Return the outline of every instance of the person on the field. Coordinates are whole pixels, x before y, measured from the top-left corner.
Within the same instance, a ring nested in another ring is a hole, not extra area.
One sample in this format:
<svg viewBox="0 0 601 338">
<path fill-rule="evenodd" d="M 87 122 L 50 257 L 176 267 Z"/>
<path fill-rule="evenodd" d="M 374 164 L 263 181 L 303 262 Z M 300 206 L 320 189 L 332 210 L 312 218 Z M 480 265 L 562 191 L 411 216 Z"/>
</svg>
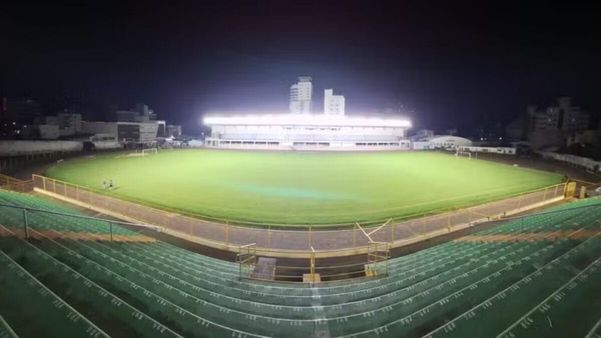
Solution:
<svg viewBox="0 0 601 338">
<path fill-rule="evenodd" d="M 114 180 L 110 179 L 109 184 L 109 190 L 112 190 L 113 188 L 113 181 Z"/>
<path fill-rule="evenodd" d="M 102 184 L 103 190 L 106 190 L 106 181 L 107 180 L 103 179 Z"/>
</svg>

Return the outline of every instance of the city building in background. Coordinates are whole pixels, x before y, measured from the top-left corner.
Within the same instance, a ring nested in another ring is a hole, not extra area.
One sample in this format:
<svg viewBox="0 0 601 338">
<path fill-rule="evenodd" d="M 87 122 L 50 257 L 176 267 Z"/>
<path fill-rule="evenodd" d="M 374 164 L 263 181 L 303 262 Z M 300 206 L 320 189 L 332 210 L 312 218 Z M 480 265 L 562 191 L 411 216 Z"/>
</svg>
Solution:
<svg viewBox="0 0 601 338">
<path fill-rule="evenodd" d="M 36 137 L 38 132 L 32 127 L 34 121 L 42 115 L 41 105 L 35 100 L 31 98 L 16 98 L 14 99 L 3 97 L 0 109 L 0 138 L 23 138 Z"/>
<path fill-rule="evenodd" d="M 136 103 L 135 109 L 127 110 L 115 110 L 116 120 L 119 122 L 146 122 L 153 121 L 157 120 L 157 114 L 145 104 L 141 103 Z"/>
<path fill-rule="evenodd" d="M 506 130 L 506 134 L 509 139 L 513 141 L 528 141 L 531 147 L 535 149 L 552 148 L 560 148 L 564 147 L 579 134 L 591 129 L 591 115 L 577 106 L 572 105 L 572 100 L 568 97 L 560 97 L 555 104 L 547 106 L 544 110 L 532 105 L 527 107 L 526 114 L 519 117 L 507 125 Z"/>
<path fill-rule="evenodd" d="M 333 95 L 333 89 L 326 89 L 324 92 L 324 114 L 329 115 L 345 115 L 345 97 L 341 95 Z"/>
<path fill-rule="evenodd" d="M 290 87 L 290 98 L 289 109 L 291 114 L 311 114 L 311 104 L 313 87 L 312 84 L 312 78 L 307 76 L 302 76 L 298 78 L 298 82 L 294 84 Z"/>
<path fill-rule="evenodd" d="M 589 128 L 590 116 L 588 112 L 584 112 L 579 107 L 571 105 L 571 98 L 567 97 L 559 97 L 556 105 L 550 106 L 541 111 L 534 106 L 528 106 L 528 114 L 530 131 L 533 132 L 555 130 L 567 133 L 580 132 Z"/>
<path fill-rule="evenodd" d="M 111 141 L 115 144 L 149 144 L 157 141 L 157 138 L 164 138 L 172 135 L 181 137 L 181 126 L 172 125 L 168 136 L 166 121 L 157 120 L 157 114 L 145 104 L 137 103 L 134 109 L 126 110 L 116 110 L 113 115 L 116 121 L 86 121 L 80 113 L 75 113 L 70 109 L 62 109 L 54 115 L 43 115 L 40 105 L 34 99 L 18 99 L 14 100 L 3 98 L 0 114 L 0 137 L 5 139 L 42 140 L 58 140 Z"/>
<path fill-rule="evenodd" d="M 137 122 L 115 122 L 93 121 L 82 121 L 82 131 L 86 134 L 91 135 L 92 138 L 100 136 L 104 138 L 110 138 L 124 144 L 150 144 L 156 142 L 157 138 L 162 136 L 159 133 L 160 129 L 165 130 L 165 121 Z"/>
<path fill-rule="evenodd" d="M 182 126 L 180 125 L 167 125 L 166 128 L 167 131 L 165 136 L 168 137 L 174 138 L 178 138 L 182 136 Z"/>
</svg>

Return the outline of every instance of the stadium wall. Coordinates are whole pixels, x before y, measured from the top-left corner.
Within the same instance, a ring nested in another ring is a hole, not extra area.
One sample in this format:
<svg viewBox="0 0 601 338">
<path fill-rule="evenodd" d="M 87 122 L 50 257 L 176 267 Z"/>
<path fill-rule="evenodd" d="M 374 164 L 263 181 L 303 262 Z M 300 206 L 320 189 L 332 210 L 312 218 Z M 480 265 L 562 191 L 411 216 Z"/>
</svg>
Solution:
<svg viewBox="0 0 601 338">
<path fill-rule="evenodd" d="M 9 141 L 0 141 L 0 156 L 18 156 L 36 153 L 67 152 L 75 152 L 83 150 L 83 143 L 80 141 L 48 141 L 26 140 L 13 140 Z"/>
<path fill-rule="evenodd" d="M 64 153 L 81 152 L 83 149 L 83 145 L 84 141 L 52 141 L 30 140 L 8 140 L 6 141 L 0 141 L 0 157 L 22 156 L 34 154 L 49 153 Z M 95 141 L 94 144 L 97 149 L 115 149 L 120 148 L 119 143 L 110 141 Z"/>
<path fill-rule="evenodd" d="M 561 154 L 553 152 L 545 152 L 541 151 L 536 153 L 540 155 L 545 159 L 551 159 L 562 162 L 568 163 L 572 165 L 578 166 L 594 172 L 598 172 L 601 171 L 601 162 L 588 158 L 567 154 Z"/>
<path fill-rule="evenodd" d="M 491 147 L 469 146 L 461 146 L 457 148 L 461 151 L 475 152 L 488 153 L 498 154 L 515 155 L 516 153 L 516 148 L 510 147 Z"/>
</svg>

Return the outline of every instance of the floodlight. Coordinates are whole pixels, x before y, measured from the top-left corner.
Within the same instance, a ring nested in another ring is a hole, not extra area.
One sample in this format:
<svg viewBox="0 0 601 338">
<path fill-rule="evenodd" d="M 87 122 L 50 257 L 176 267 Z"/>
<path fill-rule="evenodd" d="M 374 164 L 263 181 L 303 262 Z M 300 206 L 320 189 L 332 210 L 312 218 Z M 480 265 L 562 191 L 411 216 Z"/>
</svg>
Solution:
<svg viewBox="0 0 601 338">
<path fill-rule="evenodd" d="M 313 114 L 250 114 L 248 115 L 216 115 L 204 117 L 203 122 L 207 126 L 222 125 L 243 125 L 248 126 L 252 125 L 259 126 L 272 125 L 295 126 L 324 126 L 357 127 L 390 127 L 411 128 L 411 122 L 406 119 L 383 118 L 339 115 Z"/>
</svg>

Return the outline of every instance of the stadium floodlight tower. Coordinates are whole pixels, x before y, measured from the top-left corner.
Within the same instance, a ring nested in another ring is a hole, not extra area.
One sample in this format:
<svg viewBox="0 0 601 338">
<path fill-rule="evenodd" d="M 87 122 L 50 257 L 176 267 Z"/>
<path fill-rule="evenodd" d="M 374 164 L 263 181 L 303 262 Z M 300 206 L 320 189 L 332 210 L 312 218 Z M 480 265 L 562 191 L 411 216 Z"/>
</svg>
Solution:
<svg viewBox="0 0 601 338">
<path fill-rule="evenodd" d="M 406 130 L 412 126 L 408 119 L 324 114 L 300 114 L 247 114 L 243 115 L 229 114 L 208 115 L 204 117 L 203 121 L 205 125 L 211 128 L 210 136 L 206 140 L 206 146 L 211 147 L 239 148 L 250 149 L 285 149 L 296 150 L 300 149 L 323 150 L 404 150 L 410 149 L 410 144 L 406 137 Z"/>
</svg>

